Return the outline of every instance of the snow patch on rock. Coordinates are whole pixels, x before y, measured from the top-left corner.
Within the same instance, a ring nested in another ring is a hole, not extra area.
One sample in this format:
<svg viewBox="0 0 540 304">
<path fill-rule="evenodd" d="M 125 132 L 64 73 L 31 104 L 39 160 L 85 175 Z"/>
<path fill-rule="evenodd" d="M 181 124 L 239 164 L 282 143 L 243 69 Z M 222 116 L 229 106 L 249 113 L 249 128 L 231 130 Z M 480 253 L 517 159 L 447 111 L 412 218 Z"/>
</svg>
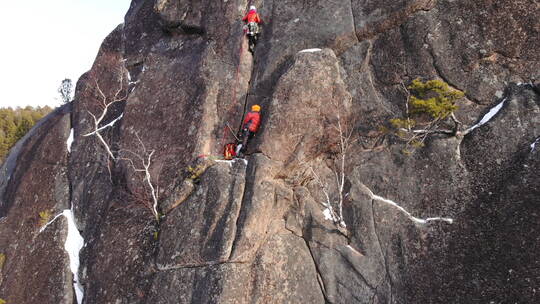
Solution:
<svg viewBox="0 0 540 304">
<path fill-rule="evenodd" d="M 333 219 L 331 211 L 329 208 L 326 208 L 323 212 L 323 214 L 325 218 L 325 220 L 333 221 Z"/>
<path fill-rule="evenodd" d="M 491 108 L 489 112 L 483 116 L 483 118 L 476 124 L 470 128 L 465 131 L 465 133 L 468 133 L 477 128 L 481 126 L 491 120 L 502 108 L 507 99 L 505 98 L 498 104 L 495 107 Z"/>
<path fill-rule="evenodd" d="M 40 229 L 40 233 L 44 231 L 47 227 L 55 221 L 61 216 L 64 216 L 66 218 L 68 225 L 68 233 L 64 244 L 64 248 L 68 254 L 70 262 L 70 269 L 73 275 L 73 284 L 78 304 L 82 304 L 84 295 L 84 291 L 82 285 L 79 280 L 78 273 L 79 268 L 80 264 L 80 259 L 79 254 L 84 245 L 84 240 L 80 234 L 76 226 L 72 210 L 66 209 L 61 213 L 57 215 L 50 221 Z"/>
<path fill-rule="evenodd" d="M 540 137 L 539 137 L 529 146 L 531 147 L 531 151 L 529 152 L 534 152 L 537 144 L 540 143 Z"/>
<path fill-rule="evenodd" d="M 68 223 L 68 234 L 65 243 L 64 247 L 69 256 L 70 262 L 70 268 L 73 274 L 73 283 L 75 291 L 78 304 L 82 304 L 84 295 L 84 291 L 82 286 L 79 280 L 78 273 L 80 262 L 79 254 L 84 245 L 84 240 L 77 229 L 72 211 L 72 210 L 63 210 L 63 214 L 66 219 Z"/>
<path fill-rule="evenodd" d="M 319 52 L 323 50 L 319 48 L 312 48 L 310 49 L 305 49 L 298 52 L 301 53 L 310 53 Z"/>
<path fill-rule="evenodd" d="M 455 221 L 451 218 L 441 217 L 432 217 L 424 219 L 419 218 L 414 216 L 409 212 L 405 209 L 393 201 L 374 194 L 366 185 L 362 185 L 365 193 L 369 195 L 371 199 L 377 201 L 385 203 L 392 206 L 396 208 L 406 215 L 411 220 L 416 223 L 422 224 L 426 224 L 432 221 L 443 221 L 451 224 Z"/>
<path fill-rule="evenodd" d="M 235 158 L 231 160 L 215 160 L 215 162 L 220 163 L 228 163 L 232 168 L 233 163 L 235 163 L 237 161 L 242 161 L 246 166 L 248 165 L 248 161 L 246 159 L 240 158 Z"/>
<path fill-rule="evenodd" d="M 70 134 L 66 142 L 68 152 L 71 152 L 71 147 L 74 140 L 74 130 L 75 129 L 71 128 Z"/>
<path fill-rule="evenodd" d="M 39 233 L 41 233 L 53 223 L 57 220 L 57 218 L 63 215 L 62 213 L 61 213 L 57 215 L 51 220 L 42 227 L 40 228 Z"/>
<path fill-rule="evenodd" d="M 215 160 L 215 162 L 220 163 L 228 163 L 230 166 L 231 168 L 232 166 L 235 161 L 233 160 Z"/>
</svg>

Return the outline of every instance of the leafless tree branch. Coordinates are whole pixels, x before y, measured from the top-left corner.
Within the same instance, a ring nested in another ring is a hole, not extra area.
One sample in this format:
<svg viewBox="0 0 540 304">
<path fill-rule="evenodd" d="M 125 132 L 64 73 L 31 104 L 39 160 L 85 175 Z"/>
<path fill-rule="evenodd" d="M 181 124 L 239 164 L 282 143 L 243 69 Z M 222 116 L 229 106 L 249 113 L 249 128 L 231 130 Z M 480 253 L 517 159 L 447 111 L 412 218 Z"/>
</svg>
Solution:
<svg viewBox="0 0 540 304">
<path fill-rule="evenodd" d="M 93 131 L 83 135 L 83 137 L 87 137 L 95 135 L 104 147 L 109 157 L 116 159 L 111 149 L 109 144 L 105 141 L 100 132 L 112 125 L 110 124 L 99 127 L 106 116 L 108 112 L 110 107 L 118 102 L 125 100 L 127 97 L 127 93 L 124 86 L 124 75 L 127 71 L 123 65 L 119 70 L 119 80 L 118 78 L 119 85 L 117 90 L 112 98 L 108 98 L 101 88 L 97 79 L 95 82 L 95 87 L 97 91 L 101 98 L 99 105 L 102 110 L 98 117 L 93 113 L 89 111 L 88 112 L 92 118 L 94 123 L 93 126 Z M 121 116 L 113 121 L 115 123 L 117 119 L 121 118 Z M 125 92 L 125 94 L 121 95 L 122 92 Z"/>
<path fill-rule="evenodd" d="M 158 187 L 153 180 L 151 175 L 150 168 L 152 165 L 152 159 L 154 155 L 155 150 L 148 151 L 146 147 L 138 134 L 139 133 L 134 133 L 137 139 L 142 150 L 142 154 L 137 153 L 130 150 L 121 150 L 120 152 L 124 154 L 129 154 L 133 157 L 121 157 L 117 160 L 122 160 L 127 162 L 136 173 L 143 173 L 144 175 L 142 182 L 148 187 L 148 191 L 151 197 L 152 203 L 150 208 L 153 214 L 157 221 L 159 221 L 159 213 L 158 209 L 159 199 Z M 136 165 L 134 160 L 137 160 L 141 165 Z"/>
</svg>

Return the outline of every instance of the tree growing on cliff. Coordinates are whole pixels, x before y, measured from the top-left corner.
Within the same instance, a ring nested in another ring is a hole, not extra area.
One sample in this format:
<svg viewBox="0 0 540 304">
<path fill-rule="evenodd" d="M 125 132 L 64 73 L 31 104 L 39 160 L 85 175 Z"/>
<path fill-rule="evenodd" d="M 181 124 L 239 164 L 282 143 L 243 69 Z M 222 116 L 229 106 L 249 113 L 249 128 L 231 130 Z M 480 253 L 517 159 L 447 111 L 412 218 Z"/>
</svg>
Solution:
<svg viewBox="0 0 540 304">
<path fill-rule="evenodd" d="M 62 81 L 57 91 L 59 93 L 62 104 L 66 104 L 72 101 L 73 99 L 73 84 L 71 79 L 67 78 L 63 80 Z"/>
<path fill-rule="evenodd" d="M 330 103 L 334 112 L 328 117 L 329 133 L 330 142 L 329 143 L 330 151 L 328 151 L 330 167 L 334 180 L 330 183 L 325 183 L 311 166 L 310 170 L 314 178 L 324 195 L 326 201 L 322 203 L 325 208 L 324 214 L 327 219 L 331 220 L 337 225 L 343 228 L 347 227 L 346 226 L 343 215 L 343 204 L 345 199 L 346 165 L 349 149 L 354 141 L 353 136 L 353 127 L 354 123 L 352 119 L 351 115 L 341 112 L 345 103 L 341 104 L 333 98 L 334 101 Z M 330 199 L 333 195 L 336 199 Z"/>
<path fill-rule="evenodd" d="M 454 111 L 459 107 L 455 103 L 464 96 L 463 92 L 449 87 L 447 83 L 441 80 L 431 80 L 423 82 L 419 79 L 415 79 L 407 88 L 402 84 L 407 96 L 405 104 L 406 112 L 404 118 L 395 118 L 390 120 L 395 135 L 405 142 L 406 148 L 402 151 L 406 154 L 412 154 L 414 150 L 423 146 L 427 138 L 435 134 L 442 134 L 452 136 L 457 134 L 459 127 L 459 122 L 454 115 Z"/>
<path fill-rule="evenodd" d="M 158 182 L 153 177 L 151 173 L 151 167 L 153 163 L 153 157 L 156 150 L 148 150 L 136 132 L 135 135 L 138 141 L 140 152 L 136 152 L 129 150 L 121 150 L 120 152 L 123 156 L 119 156 L 118 160 L 124 161 L 129 164 L 129 165 L 137 176 L 136 184 L 141 183 L 143 184 L 141 186 L 135 185 L 134 197 L 136 201 L 148 208 L 153 214 L 155 219 L 159 222 L 160 218 L 160 213 L 158 209 L 159 199 L 159 193 Z M 138 190 L 142 188 L 145 190 L 140 191 Z"/>
<path fill-rule="evenodd" d="M 158 205 L 159 199 L 157 183 L 151 173 L 151 168 L 155 151 L 147 148 L 137 133 L 135 133 L 140 151 L 135 151 L 124 149 L 119 151 L 114 149 L 102 136 L 103 131 L 112 126 L 123 117 L 123 113 L 105 125 L 102 124 L 113 106 L 127 99 L 129 93 L 126 83 L 128 72 L 124 66 L 121 66 L 116 75 L 117 88 L 112 88 L 113 93 L 110 97 L 102 90 L 97 79 L 95 82 L 95 89 L 98 95 L 96 99 L 98 105 L 101 111 L 97 113 L 88 112 L 93 121 L 92 131 L 82 136 L 85 137 L 95 136 L 103 147 L 107 155 L 109 175 L 112 182 L 112 171 L 111 167 L 115 165 L 120 161 L 126 162 L 137 177 L 132 196 L 133 200 L 141 204 L 150 210 L 158 222 L 160 217 Z"/>
<path fill-rule="evenodd" d="M 97 101 L 98 104 L 101 109 L 101 113 L 95 114 L 88 110 L 87 111 L 93 120 L 93 130 L 82 137 L 87 137 L 95 135 L 106 150 L 109 157 L 114 160 L 116 159 L 110 146 L 104 139 L 101 132 L 106 129 L 113 126 L 115 122 L 122 118 L 122 115 L 121 115 L 106 125 L 101 124 L 109 112 L 110 108 L 116 104 L 127 99 L 128 92 L 127 87 L 125 84 L 125 76 L 127 72 L 126 68 L 122 66 L 119 69 L 117 76 L 118 87 L 113 96 L 107 96 L 101 88 L 97 79 L 95 82 L 95 88 L 98 94 Z"/>
</svg>

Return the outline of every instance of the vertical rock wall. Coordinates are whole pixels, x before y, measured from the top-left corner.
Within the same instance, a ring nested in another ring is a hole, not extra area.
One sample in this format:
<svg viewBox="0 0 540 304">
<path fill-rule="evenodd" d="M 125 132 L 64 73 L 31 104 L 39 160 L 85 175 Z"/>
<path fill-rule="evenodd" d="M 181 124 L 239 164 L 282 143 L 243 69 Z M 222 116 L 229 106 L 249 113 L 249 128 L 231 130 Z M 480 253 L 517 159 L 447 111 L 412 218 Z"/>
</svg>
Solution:
<svg viewBox="0 0 540 304">
<path fill-rule="evenodd" d="M 69 262 L 62 246 L 67 226 L 61 217 L 39 234 L 39 211 L 50 208 L 54 214 L 71 207 L 86 244 L 82 251 L 79 273 L 85 294 L 84 303 L 395 303 L 534 302 L 538 280 L 537 253 L 538 148 L 532 145 L 540 135 L 540 96 L 531 79 L 538 79 L 538 4 L 531 0 L 507 1 L 358 1 L 134 0 L 122 23 L 104 41 L 92 69 L 80 78 L 74 103 L 51 114 L 14 149 L 4 165 L 0 182 L 0 250 L 7 258 L 0 272 L 0 297 L 11 303 L 74 303 Z M 440 78 L 466 93 L 455 114 L 463 124 L 458 136 L 435 136 L 411 157 L 401 153 L 402 143 L 378 131 L 391 118 L 403 116 L 406 102 L 406 85 L 416 78 Z M 262 105 L 262 127 L 249 148 L 246 161 L 218 162 L 224 144 L 233 141 L 244 113 L 253 103 Z M 240 20 L 250 4 L 256 5 L 264 21 L 262 36 L 253 55 L 248 52 Z M 345 227 L 328 219 L 328 202 L 342 201 Z M 468 129 L 502 101 L 501 110 L 484 125 Z M 94 134 L 94 121 L 114 99 L 99 127 L 103 142 Z M 65 144 L 71 125 L 75 139 L 69 154 Z M 342 159 L 341 138 L 350 145 Z M 158 221 L 153 208 L 154 198 L 158 201 Z M 108 156 L 105 142 L 114 156 Z"/>
</svg>

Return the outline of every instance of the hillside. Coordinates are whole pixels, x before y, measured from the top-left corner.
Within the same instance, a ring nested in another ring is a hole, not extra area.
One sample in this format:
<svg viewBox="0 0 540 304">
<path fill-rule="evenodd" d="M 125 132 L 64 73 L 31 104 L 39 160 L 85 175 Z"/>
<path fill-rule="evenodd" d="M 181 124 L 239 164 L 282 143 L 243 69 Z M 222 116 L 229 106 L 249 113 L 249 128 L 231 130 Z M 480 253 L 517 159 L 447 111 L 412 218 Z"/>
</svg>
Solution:
<svg viewBox="0 0 540 304">
<path fill-rule="evenodd" d="M 2 162 L 12 146 L 19 141 L 39 120 L 52 111 L 52 110 L 49 106 L 35 108 L 28 106 L 29 107 L 12 109 L 13 108 L 0 108 L 0 159 Z"/>
</svg>

